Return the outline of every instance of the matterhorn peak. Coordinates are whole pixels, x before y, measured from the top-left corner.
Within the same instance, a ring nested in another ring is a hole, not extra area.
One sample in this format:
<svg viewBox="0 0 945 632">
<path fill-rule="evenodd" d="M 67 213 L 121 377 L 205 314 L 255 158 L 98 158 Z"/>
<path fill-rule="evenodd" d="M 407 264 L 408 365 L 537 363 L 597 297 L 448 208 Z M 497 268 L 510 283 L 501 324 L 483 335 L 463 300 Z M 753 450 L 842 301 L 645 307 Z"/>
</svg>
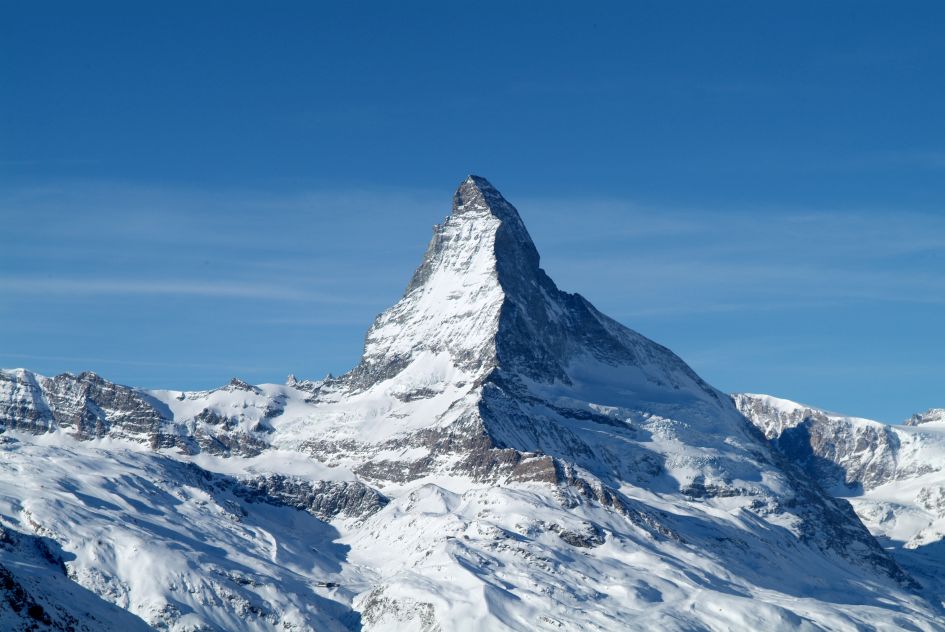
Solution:
<svg viewBox="0 0 945 632">
<path fill-rule="evenodd" d="M 507 385 L 523 378 L 537 383 L 575 385 L 571 370 L 583 370 L 600 363 L 609 367 L 602 373 L 611 374 L 614 367 L 630 368 L 635 381 L 642 379 L 647 396 L 666 387 L 694 391 L 697 397 L 717 400 L 717 395 L 672 353 L 601 314 L 581 296 L 560 291 L 539 266 L 539 255 L 516 209 L 485 178 L 470 175 L 455 190 L 451 215 L 434 228 L 433 237 L 401 300 L 379 316 L 369 330 L 361 363 L 345 377 L 348 386 L 359 391 L 402 374 L 408 379 L 437 383 L 481 383 L 486 377 L 501 372 L 500 380 Z M 459 373 L 428 375 L 430 366 L 451 366 Z M 582 375 L 578 381 L 587 384 L 588 376 Z"/>
<path fill-rule="evenodd" d="M 515 208 L 484 178 L 469 175 L 454 193 L 452 211 L 444 222 L 434 227 L 432 239 L 401 300 L 377 318 L 367 334 L 364 354 L 360 364 L 347 376 L 349 385 L 359 390 L 399 374 L 418 358 L 442 357 L 449 365 L 480 375 L 495 364 L 495 338 L 505 294 L 500 278 L 509 274 L 533 276 L 538 273 L 538 253 Z"/>
<path fill-rule="evenodd" d="M 487 237 L 485 245 L 489 248 L 501 271 L 532 274 L 538 270 L 539 254 L 518 212 L 489 181 L 480 176 L 470 175 L 462 182 L 454 193 L 452 212 L 443 225 L 438 227 L 436 233 L 451 225 L 461 225 L 469 227 L 462 235 L 471 238 L 482 236 Z"/>
<path fill-rule="evenodd" d="M 486 237 L 484 244 L 502 272 L 533 274 L 538 270 L 539 262 L 538 252 L 518 212 L 489 181 L 480 176 L 470 175 L 462 182 L 454 193 L 452 211 L 444 224 L 436 227 L 433 244 L 437 242 L 437 235 L 452 226 L 466 226 L 459 236 L 472 239 L 482 236 Z M 453 240 L 452 245 L 462 247 L 457 240 Z"/>
</svg>

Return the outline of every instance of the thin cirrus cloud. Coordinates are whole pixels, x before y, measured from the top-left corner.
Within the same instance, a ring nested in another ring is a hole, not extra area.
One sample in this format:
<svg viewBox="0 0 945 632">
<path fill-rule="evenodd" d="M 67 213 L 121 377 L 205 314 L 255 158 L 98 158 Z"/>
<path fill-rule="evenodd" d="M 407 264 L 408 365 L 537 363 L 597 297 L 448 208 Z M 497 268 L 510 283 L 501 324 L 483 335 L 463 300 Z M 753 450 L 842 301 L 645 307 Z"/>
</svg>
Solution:
<svg viewBox="0 0 945 632">
<path fill-rule="evenodd" d="M 168 296 L 286 301 L 378 306 L 378 300 L 363 297 L 365 289 L 383 297 L 395 295 L 421 254 L 430 219 L 440 219 L 449 200 L 442 192 L 389 190 L 265 192 L 165 190 L 129 185 L 64 184 L 37 190 L 7 191 L 0 211 L 47 219 L 43 240 L 6 243 L 8 253 L 37 252 L 56 266 L 16 275 L 26 257 L 10 258 L 7 276 L 0 276 L 0 291 L 10 294 Z M 606 305 L 617 312 L 637 316 L 833 305 L 840 301 L 943 302 L 945 278 L 921 258 L 945 251 L 945 219 L 922 213 L 828 211 L 815 209 L 679 209 L 618 199 L 525 198 L 515 199 L 553 278 L 592 297 L 607 293 Z M 113 275 L 110 257 L 130 263 L 125 275 Z M 194 278 L 190 270 L 207 259 L 211 267 Z M 59 273 L 66 264 L 74 271 L 69 277 Z"/>
<path fill-rule="evenodd" d="M 429 217 L 441 216 L 450 196 L 437 196 L 437 204 L 422 191 L 404 190 L 255 192 L 234 190 L 210 191 L 103 182 L 64 181 L 40 186 L 0 189 L 0 219 L 8 229 L 0 234 L 0 291 L 7 295 L 110 296 L 169 296 L 286 301 L 377 306 L 376 300 L 363 296 L 389 277 L 391 267 L 380 265 L 385 259 L 409 257 L 412 229 L 403 224 L 412 217 L 420 235 L 428 230 Z M 364 227 L 365 217 L 372 217 L 370 226 Z"/>
<path fill-rule="evenodd" d="M 594 300 L 600 296 L 613 312 L 630 316 L 648 316 L 701 314 L 719 312 L 788 310 L 838 307 L 860 303 L 892 303 L 934 305 L 945 304 L 945 279 L 928 273 L 920 274 L 909 269 L 898 272 L 840 269 L 828 266 L 783 264 L 742 266 L 736 263 L 707 261 L 696 258 L 686 260 L 650 259 L 626 257 L 556 260 L 554 267 L 568 272 L 554 275 L 565 286 L 579 286 Z M 622 301 L 613 297 L 614 287 L 622 287 Z M 594 277 L 594 283 L 581 283 L 580 279 Z"/>
<path fill-rule="evenodd" d="M 43 239 L 7 240 L 8 275 L 0 277 L 0 291 L 10 294 L 169 296 L 286 301 L 379 307 L 378 297 L 393 298 L 420 257 L 431 221 L 441 219 L 448 204 L 448 192 L 424 190 L 299 190 L 286 193 L 165 189 L 129 184 L 65 182 L 41 188 L 0 191 L 0 212 L 21 218 L 23 226 L 43 219 Z M 945 251 L 945 219 L 930 213 L 809 209 L 708 209 L 674 208 L 622 199 L 520 197 L 513 195 L 551 274 L 563 287 L 606 298 L 603 307 L 636 316 L 832 305 L 844 301 L 942 302 L 945 286 L 937 253 Z M 112 274 L 116 261 L 129 265 L 123 275 Z M 58 272 L 68 265 L 73 273 L 68 277 Z"/>
<path fill-rule="evenodd" d="M 356 363 L 365 330 L 378 312 L 397 300 L 429 241 L 430 226 L 449 213 L 450 190 L 377 190 L 213 191 L 65 183 L 29 191 L 0 190 L 0 267 L 0 316 L 5 321 L 0 346 L 7 360 L 49 373 L 101 366 L 124 383 L 206 388 L 235 373 L 270 381 L 289 371 L 312 376 L 345 369 Z M 896 383 L 934 380 L 943 343 L 936 317 L 945 301 L 945 216 L 910 209 L 743 208 L 675 207 L 665 202 L 589 196 L 530 197 L 495 181 L 518 208 L 542 256 L 542 265 L 563 290 L 580 292 L 605 313 L 671 347 L 720 389 L 772 392 L 835 408 L 859 406 L 859 383 Z M 871 415 L 896 421 L 921 404 L 912 400 L 888 405 L 878 400 Z M 847 400 L 832 393 L 847 388 Z"/>
<path fill-rule="evenodd" d="M 73 363 L 112 365 L 122 366 L 203 369 L 219 369 L 243 371 L 271 371 L 280 370 L 282 367 L 248 366 L 236 366 L 229 364 L 207 363 L 170 362 L 143 360 L 134 360 L 103 357 L 72 356 L 34 354 L 7 353 L 0 354 L 0 358 L 7 359 L 35 361 L 61 361 Z"/>
<path fill-rule="evenodd" d="M 563 288 L 579 290 L 615 314 L 635 317 L 830 307 L 867 302 L 891 302 L 933 305 L 945 303 L 945 218 L 932 213 L 801 209 L 720 210 L 667 209 L 608 199 L 592 202 L 533 200 L 524 209 L 542 208 L 549 223 L 532 222 L 535 239 L 553 246 L 543 250 L 543 264 Z"/>
<path fill-rule="evenodd" d="M 298 190 L 279 192 L 234 189 L 208 190 L 181 188 L 159 188 L 131 183 L 66 181 L 37 186 L 0 189 L 0 215 L 25 226 L 42 227 L 42 235 L 57 245 L 74 244 L 78 241 L 109 242 L 120 240 L 176 246 L 257 247 L 277 240 L 280 246 L 303 246 L 319 239 L 327 231 L 359 227 L 366 214 L 373 215 L 375 221 L 396 225 L 398 218 L 408 217 L 417 211 L 438 208 L 448 211 L 449 195 L 416 189 Z"/>
<path fill-rule="evenodd" d="M 298 301 L 335 304 L 349 304 L 363 302 L 355 297 L 320 293 L 268 284 L 255 284 L 209 281 L 173 280 L 137 280 L 101 278 L 85 279 L 12 277 L 0 277 L 0 291 L 8 293 L 34 294 L 93 295 L 131 295 L 182 296 L 214 298 L 265 299 L 289 301 Z"/>
</svg>

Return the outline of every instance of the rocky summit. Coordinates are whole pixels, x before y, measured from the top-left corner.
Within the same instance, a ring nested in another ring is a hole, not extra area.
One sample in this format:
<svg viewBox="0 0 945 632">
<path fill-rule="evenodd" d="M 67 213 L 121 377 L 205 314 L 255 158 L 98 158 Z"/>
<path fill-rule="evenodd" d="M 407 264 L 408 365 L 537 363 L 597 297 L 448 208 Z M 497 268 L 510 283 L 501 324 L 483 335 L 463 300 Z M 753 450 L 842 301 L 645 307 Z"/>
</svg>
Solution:
<svg viewBox="0 0 945 632">
<path fill-rule="evenodd" d="M 197 392 L 144 390 L 113 384 L 93 373 L 44 377 L 23 369 L 0 372 L 0 529 L 12 536 L 0 540 L 0 626 L 57 625 L 62 629 L 261 630 L 945 630 L 940 594 L 909 572 L 872 535 L 847 501 L 825 484 L 851 480 L 824 462 L 855 447 L 832 448 L 815 420 L 807 424 L 807 444 L 787 450 L 783 429 L 801 426 L 801 417 L 769 414 L 763 403 L 733 398 L 707 384 L 673 352 L 602 314 L 582 296 L 561 291 L 541 268 L 539 254 L 515 208 L 485 179 L 471 175 L 457 188 L 450 215 L 438 227 L 402 298 L 370 325 L 360 363 L 342 377 L 253 386 L 237 379 L 216 390 Z M 882 455 L 897 439 L 878 429 L 870 435 L 878 460 L 854 471 L 864 485 L 891 480 L 901 472 Z M 42 550 L 52 551 L 47 564 L 30 562 Z"/>
</svg>

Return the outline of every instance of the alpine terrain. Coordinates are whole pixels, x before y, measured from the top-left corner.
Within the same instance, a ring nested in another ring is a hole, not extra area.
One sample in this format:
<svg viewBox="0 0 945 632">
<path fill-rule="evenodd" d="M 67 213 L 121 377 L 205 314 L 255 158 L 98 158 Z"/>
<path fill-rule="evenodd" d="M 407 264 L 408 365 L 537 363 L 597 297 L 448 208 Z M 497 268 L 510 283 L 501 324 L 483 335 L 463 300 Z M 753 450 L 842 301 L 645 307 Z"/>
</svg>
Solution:
<svg viewBox="0 0 945 632">
<path fill-rule="evenodd" d="M 254 385 L 238 380 L 207 392 L 149 391 L 114 384 L 93 373 L 45 377 L 20 368 L 0 373 L 0 628 L 221 630 L 945 630 L 941 585 L 929 579 L 934 570 L 900 553 L 912 543 L 940 542 L 928 529 L 912 532 L 914 511 L 942 512 L 943 488 L 930 484 L 941 460 L 933 422 L 890 432 L 867 422 L 805 421 L 714 390 L 672 352 L 598 312 L 582 296 L 561 291 L 540 267 L 539 254 L 515 209 L 483 178 L 469 176 L 456 191 L 451 214 L 438 227 L 402 298 L 369 327 L 361 361 L 343 377 Z M 883 539 L 879 544 L 833 483 L 877 491 L 867 505 L 853 498 L 860 515 Z M 908 480 L 917 490 L 904 511 L 882 491 L 888 482 Z"/>
<path fill-rule="evenodd" d="M 863 522 L 904 569 L 925 586 L 933 598 L 940 601 L 945 595 L 945 409 L 933 409 L 913 416 L 901 424 L 894 425 L 832 413 L 786 400 L 764 395 L 738 394 L 733 397 L 741 411 L 764 432 L 778 450 L 813 474 L 830 494 L 848 499 Z"/>
</svg>

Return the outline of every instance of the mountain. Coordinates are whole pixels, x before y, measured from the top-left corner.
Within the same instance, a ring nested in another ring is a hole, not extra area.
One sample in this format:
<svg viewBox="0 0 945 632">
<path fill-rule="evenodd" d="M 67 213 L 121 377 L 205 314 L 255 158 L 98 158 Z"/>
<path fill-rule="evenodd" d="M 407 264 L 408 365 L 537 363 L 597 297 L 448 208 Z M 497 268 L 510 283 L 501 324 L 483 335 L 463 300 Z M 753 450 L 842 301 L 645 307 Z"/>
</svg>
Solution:
<svg viewBox="0 0 945 632">
<path fill-rule="evenodd" d="M 360 363 L 342 377 L 253 386 L 237 379 L 219 389 L 201 392 L 151 391 L 116 385 L 92 373 L 47 378 L 22 369 L 0 373 L 0 421 L 5 439 L 0 474 L 0 524 L 55 541 L 71 558 L 64 562 L 67 578 L 160 629 L 569 630 L 945 629 L 943 613 L 865 528 L 846 500 L 829 495 L 807 470 L 771 444 L 726 395 L 707 384 L 671 351 L 605 316 L 580 295 L 561 292 L 540 267 L 539 255 L 517 211 L 486 180 L 470 175 L 455 192 L 451 214 L 438 227 L 402 298 L 370 325 Z"/>
<path fill-rule="evenodd" d="M 933 599 L 941 600 L 945 594 L 945 416 L 939 408 L 915 415 L 901 424 L 895 425 L 832 413 L 768 395 L 736 394 L 734 399 L 739 408 L 771 441 L 785 457 L 814 473 L 825 489 L 837 497 L 849 500 L 862 521 L 903 568 L 922 583 Z"/>
</svg>

